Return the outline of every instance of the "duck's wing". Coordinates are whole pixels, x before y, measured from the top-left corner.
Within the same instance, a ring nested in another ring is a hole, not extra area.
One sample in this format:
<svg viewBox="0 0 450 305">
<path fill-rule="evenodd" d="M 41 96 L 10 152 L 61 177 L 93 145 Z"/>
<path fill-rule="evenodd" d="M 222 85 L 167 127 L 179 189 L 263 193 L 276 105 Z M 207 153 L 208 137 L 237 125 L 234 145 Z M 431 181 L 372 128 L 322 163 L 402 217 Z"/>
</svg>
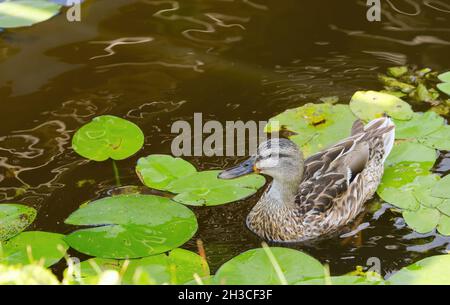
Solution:
<svg viewBox="0 0 450 305">
<path fill-rule="evenodd" d="M 301 212 L 305 213 L 313 209 L 318 213 L 322 213 L 331 207 L 334 201 L 347 193 L 353 181 L 357 178 L 359 174 L 365 167 L 369 158 L 369 146 L 364 142 L 358 142 L 359 137 L 354 138 L 352 137 L 335 145 L 328 149 L 312 156 L 305 161 L 305 167 L 304 178 L 299 187 L 299 193 L 296 198 L 296 202 L 299 206 Z"/>
<path fill-rule="evenodd" d="M 364 127 L 363 123 L 359 119 L 354 123 L 351 136 L 325 150 L 313 155 L 305 160 L 304 171 L 304 176 L 299 188 L 299 193 L 296 198 L 296 203 L 300 205 L 300 210 L 303 214 L 312 209 L 319 213 L 325 211 L 332 206 L 335 201 L 343 196 L 351 197 L 356 196 L 355 192 L 360 188 L 362 181 L 359 176 L 366 166 L 368 162 L 372 157 L 375 150 L 381 145 L 387 151 L 391 151 L 386 145 L 386 133 L 389 137 L 390 142 L 394 126 L 389 118 L 385 117 L 372 121 Z"/>
</svg>

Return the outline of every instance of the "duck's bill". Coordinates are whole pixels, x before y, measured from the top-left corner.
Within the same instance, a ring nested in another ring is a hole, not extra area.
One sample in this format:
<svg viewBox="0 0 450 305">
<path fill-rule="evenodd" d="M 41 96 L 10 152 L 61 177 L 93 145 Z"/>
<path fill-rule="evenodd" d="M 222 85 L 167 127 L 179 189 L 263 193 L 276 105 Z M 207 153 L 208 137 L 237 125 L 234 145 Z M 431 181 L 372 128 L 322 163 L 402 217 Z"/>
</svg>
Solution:
<svg viewBox="0 0 450 305">
<path fill-rule="evenodd" d="M 241 163 L 236 166 L 223 171 L 219 173 L 218 178 L 223 179 L 231 179 L 239 177 L 256 172 L 254 167 L 255 163 L 255 158 L 253 157 Z"/>
</svg>

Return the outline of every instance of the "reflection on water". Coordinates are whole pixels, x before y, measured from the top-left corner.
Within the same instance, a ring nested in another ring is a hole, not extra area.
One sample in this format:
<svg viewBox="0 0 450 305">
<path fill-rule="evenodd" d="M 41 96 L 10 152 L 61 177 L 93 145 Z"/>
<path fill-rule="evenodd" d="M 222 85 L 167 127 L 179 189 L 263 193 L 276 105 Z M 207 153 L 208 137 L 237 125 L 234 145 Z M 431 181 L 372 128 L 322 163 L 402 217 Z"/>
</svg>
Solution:
<svg viewBox="0 0 450 305">
<path fill-rule="evenodd" d="M 389 66 L 408 63 L 444 71 L 450 67 L 449 3 L 437 0 L 383 0 L 382 22 L 369 23 L 366 19 L 365 1 L 252 0 L 170 1 L 136 0 L 87 0 L 82 9 L 82 23 L 68 23 L 63 15 L 32 27 L 0 33 L 0 172 L 0 200 L 22 202 L 36 207 L 40 213 L 32 229 L 66 233 L 74 230 L 62 221 L 83 202 L 116 192 L 111 164 L 85 161 L 70 149 L 70 140 L 74 131 L 97 115 L 110 114 L 126 117 L 140 126 L 146 134 L 146 145 L 136 156 L 118 163 L 123 185 L 141 185 L 133 171 L 137 158 L 152 153 L 170 153 L 171 125 L 176 120 L 191 120 L 194 112 L 202 112 L 205 120 L 265 120 L 289 107 L 296 107 L 324 96 L 336 96 L 345 104 L 356 89 L 381 89 L 375 76 Z M 287 245 L 307 252 L 330 265 L 333 275 L 353 270 L 356 265 L 365 265 L 370 257 L 379 257 L 385 275 L 426 256 L 449 251 L 450 239 L 434 233 L 423 235 L 412 232 L 405 224 L 399 213 L 375 199 L 368 204 L 368 210 L 340 236 L 306 245 Z M 260 246 L 260 240 L 244 227 L 245 217 L 263 190 L 259 194 L 243 201 L 213 208 L 194 208 L 200 224 L 196 238 L 202 238 L 213 271 L 225 261 L 245 250 Z M 200 170 L 230 167 L 240 161 L 235 158 L 189 158 Z M 438 174 L 449 174 L 450 155 L 443 153 L 435 169 Z M 194 238 L 186 244 L 187 249 L 197 249 Z"/>
</svg>

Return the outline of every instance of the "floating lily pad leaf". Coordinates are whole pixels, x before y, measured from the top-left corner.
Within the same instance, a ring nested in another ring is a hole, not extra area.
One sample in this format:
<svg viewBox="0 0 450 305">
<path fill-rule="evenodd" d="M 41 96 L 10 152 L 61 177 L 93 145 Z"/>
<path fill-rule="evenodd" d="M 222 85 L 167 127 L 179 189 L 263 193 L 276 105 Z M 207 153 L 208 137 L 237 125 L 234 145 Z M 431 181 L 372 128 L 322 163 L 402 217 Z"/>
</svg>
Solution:
<svg viewBox="0 0 450 305">
<path fill-rule="evenodd" d="M 399 98 L 401 98 L 407 95 L 408 94 L 403 93 L 400 91 L 395 91 L 383 90 L 378 91 L 381 93 L 389 94 L 395 96 Z"/>
<path fill-rule="evenodd" d="M 361 276 L 347 275 L 341 276 L 333 276 L 329 278 L 329 281 L 326 281 L 324 277 L 302 281 L 295 283 L 297 285 L 324 285 L 328 284 L 335 285 L 380 285 L 384 284 L 384 280 L 371 280 Z"/>
<path fill-rule="evenodd" d="M 445 121 L 443 117 L 440 116 L 434 112 L 428 112 L 424 113 L 414 113 L 412 119 L 407 121 L 401 120 L 393 120 L 396 126 L 395 131 L 396 135 L 396 139 L 416 139 L 430 134 L 437 130 L 444 125 Z"/>
<path fill-rule="evenodd" d="M 197 221 L 193 212 L 186 207 L 170 200 L 171 199 L 150 195 L 119 195 L 112 197 L 104 198 L 83 206 L 69 216 L 65 222 L 69 224 L 87 226 L 98 226 L 93 228 L 83 229 L 73 232 L 65 238 L 69 245 L 78 251 L 89 255 L 107 258 L 138 258 L 162 253 L 178 247 L 191 238 L 197 229 Z"/>
<path fill-rule="evenodd" d="M 450 95 L 450 82 L 446 82 L 448 83 L 443 83 L 437 84 L 437 88 L 448 95 Z"/>
<path fill-rule="evenodd" d="M 168 155 L 151 155 L 144 158 L 140 158 L 137 163 L 136 170 L 137 173 L 144 185 L 148 187 L 160 190 L 167 190 L 168 184 L 179 178 L 185 177 L 193 174 L 197 172 L 194 166 L 190 163 L 180 158 L 175 158 Z"/>
<path fill-rule="evenodd" d="M 389 282 L 396 285 L 441 285 L 450 284 L 450 277 L 448 276 L 450 273 L 450 254 L 445 254 L 426 258 L 407 267 L 403 268 L 388 279 Z"/>
<path fill-rule="evenodd" d="M 450 126 L 448 125 L 444 125 L 446 126 L 442 126 L 434 132 L 427 135 L 418 139 L 419 142 L 430 147 L 440 150 L 450 150 Z"/>
<path fill-rule="evenodd" d="M 450 216 L 450 199 L 447 199 L 442 202 L 437 208 L 440 212 L 448 216 Z"/>
<path fill-rule="evenodd" d="M 248 175 L 236 179 L 226 180 L 217 178 L 220 171 L 216 170 L 199 172 L 193 175 L 181 178 L 174 181 L 167 188 L 170 192 L 179 194 L 172 199 L 178 202 L 189 205 L 205 205 L 210 206 L 219 205 L 239 200 L 251 196 L 261 187 L 265 184 L 265 177 L 258 175 Z"/>
<path fill-rule="evenodd" d="M 384 174 L 377 192 L 380 197 L 387 202 L 401 208 L 409 210 L 417 210 L 419 207 L 419 203 L 413 193 L 414 187 L 418 184 L 414 181 L 420 176 L 424 176 L 429 175 L 429 170 L 433 163 L 417 163 L 402 162 L 385 168 Z"/>
<path fill-rule="evenodd" d="M 58 285 L 59 282 L 54 274 L 50 270 L 43 267 L 39 265 L 28 265 L 24 266 L 18 265 L 13 266 L 5 265 L 0 265 L 0 285 Z"/>
<path fill-rule="evenodd" d="M 29 231 L 27 232 L 23 232 L 6 242 L 3 246 L 3 257 L 0 257 L 0 263 L 13 265 L 16 264 L 30 264 L 30 263 L 43 261 L 46 268 L 58 262 L 65 254 L 69 246 L 63 240 L 64 235 L 60 234 L 37 231 Z M 30 248 L 31 252 L 26 249 Z"/>
<path fill-rule="evenodd" d="M 439 222 L 437 226 L 437 229 L 440 234 L 449 236 L 450 234 L 450 217 L 446 215 L 442 214 L 441 214 Z"/>
<path fill-rule="evenodd" d="M 11 1 L 0 2 L 0 28 L 12 28 L 28 26 L 47 20 L 59 13 L 61 5 L 45 0 L 13 0 Z"/>
<path fill-rule="evenodd" d="M 432 191 L 432 195 L 436 197 L 443 198 L 450 198 L 450 175 L 447 175 L 438 182 L 434 187 Z"/>
<path fill-rule="evenodd" d="M 109 158 L 116 160 L 121 160 L 129 157 L 138 151 L 143 145 L 144 141 L 144 137 L 143 133 L 139 127 L 133 123 L 117 117 L 108 115 L 104 115 L 95 118 L 89 123 L 81 127 L 75 134 L 72 141 L 73 149 L 82 156 L 88 159 L 96 161 L 103 161 Z"/>
<path fill-rule="evenodd" d="M 24 205 L 18 204 L 0 204 L 0 242 L 7 240 L 23 231 L 26 228 L 33 222 L 36 216 L 36 210 L 30 207 Z"/>
<path fill-rule="evenodd" d="M 85 0 L 69 0 L 71 1 L 65 0 L 46 0 L 49 1 L 59 4 L 63 6 L 67 6 L 68 7 L 72 6 L 76 4 L 80 4 Z"/>
<path fill-rule="evenodd" d="M 141 282 L 153 284 L 183 284 L 194 279 L 194 274 L 200 276 L 209 276 L 209 267 L 202 257 L 188 250 L 177 248 L 166 254 L 155 255 L 139 259 L 130 260 L 128 265 L 122 277 L 122 284 L 135 284 Z M 98 274 L 98 268 L 103 271 L 112 270 L 121 271 L 123 267 L 124 261 L 111 259 L 94 258 L 83 262 L 79 265 L 80 269 L 81 283 L 89 283 L 93 281 Z"/>
<path fill-rule="evenodd" d="M 414 182 L 415 184 L 413 191 L 415 198 L 423 205 L 427 207 L 434 208 L 442 204 L 444 200 L 442 198 L 438 198 L 431 195 L 431 190 L 441 178 L 438 176 L 433 174 L 433 175 L 424 176 L 420 176 L 416 178 Z"/>
<path fill-rule="evenodd" d="M 413 112 L 410 105 L 398 98 L 392 95 L 373 91 L 357 91 L 353 96 L 350 102 L 350 107 L 355 115 L 363 120 L 368 121 L 383 116 L 385 113 L 395 119 L 402 120 L 410 120 L 413 116 Z"/>
<path fill-rule="evenodd" d="M 352 113 L 347 105 L 315 104 L 307 104 L 298 108 L 288 110 L 270 119 L 268 124 L 265 128 L 265 132 L 271 132 L 278 131 L 281 127 L 295 133 L 297 133 L 289 138 L 298 145 L 302 149 L 305 156 L 309 156 L 337 142 L 350 135 L 352 126 L 356 118 Z"/>
<path fill-rule="evenodd" d="M 443 82 L 450 82 L 450 71 L 443 73 L 438 76 L 439 79 Z"/>
<path fill-rule="evenodd" d="M 215 276 L 215 282 L 222 284 L 261 285 L 280 284 L 280 280 L 265 250 L 261 249 L 253 249 L 240 254 L 224 264 L 220 267 Z M 271 247 L 270 249 L 281 269 L 287 282 L 291 284 L 307 279 L 324 277 L 324 269 L 320 262 L 306 254 L 292 249 L 275 247 Z"/>
<path fill-rule="evenodd" d="M 420 206 L 419 210 L 413 211 L 406 211 L 408 210 L 403 211 L 403 216 L 407 224 L 416 231 L 420 233 L 427 233 L 431 231 L 436 227 L 439 222 L 440 218 L 440 214 L 438 210 L 430 208 L 424 206 Z"/>
<path fill-rule="evenodd" d="M 400 162 L 423 163 L 431 164 L 430 168 L 435 162 L 438 156 L 436 150 L 428 147 L 419 143 L 413 142 L 401 142 L 396 144 L 393 148 L 391 152 L 386 160 L 386 164 L 389 165 L 400 163 Z"/>
</svg>

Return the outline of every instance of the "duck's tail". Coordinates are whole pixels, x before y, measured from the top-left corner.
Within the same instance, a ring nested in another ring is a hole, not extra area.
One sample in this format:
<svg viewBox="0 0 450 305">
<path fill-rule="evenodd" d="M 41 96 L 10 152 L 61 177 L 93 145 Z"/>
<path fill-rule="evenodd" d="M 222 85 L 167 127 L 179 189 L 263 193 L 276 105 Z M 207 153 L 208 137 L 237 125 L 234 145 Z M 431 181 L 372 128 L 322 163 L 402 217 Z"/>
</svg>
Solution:
<svg viewBox="0 0 450 305">
<path fill-rule="evenodd" d="M 384 151 L 383 164 L 390 153 L 393 147 L 395 139 L 395 125 L 392 119 L 387 116 L 383 116 L 385 117 L 378 118 L 371 121 L 364 127 L 364 132 L 369 138 L 373 137 L 377 137 L 381 136 L 383 140 Z"/>
</svg>

